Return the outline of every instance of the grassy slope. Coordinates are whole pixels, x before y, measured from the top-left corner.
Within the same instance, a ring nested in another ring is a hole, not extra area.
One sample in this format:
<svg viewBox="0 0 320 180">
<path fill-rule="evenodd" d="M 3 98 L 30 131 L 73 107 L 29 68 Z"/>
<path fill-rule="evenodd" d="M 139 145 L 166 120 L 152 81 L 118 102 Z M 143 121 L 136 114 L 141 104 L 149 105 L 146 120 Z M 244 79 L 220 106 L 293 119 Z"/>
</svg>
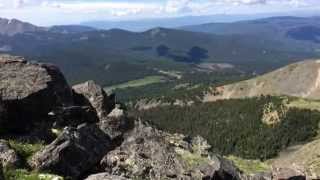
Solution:
<svg viewBox="0 0 320 180">
<path fill-rule="evenodd" d="M 297 167 L 301 169 L 305 169 L 310 174 L 308 175 L 317 174 L 319 179 L 320 171 L 320 155 L 319 151 L 320 147 L 320 139 L 317 139 L 313 141 L 312 142 L 293 147 L 290 148 L 280 153 L 280 155 L 276 158 L 272 160 L 273 162 L 273 166 L 278 167 L 288 167 L 293 166 Z"/>
<path fill-rule="evenodd" d="M 123 89 L 136 87 L 145 86 L 151 84 L 157 83 L 161 83 L 166 81 L 166 78 L 163 76 L 146 76 L 145 78 L 134 80 L 121 84 L 111 86 L 103 88 L 105 89 L 105 91 L 109 92 L 118 89 Z"/>
</svg>

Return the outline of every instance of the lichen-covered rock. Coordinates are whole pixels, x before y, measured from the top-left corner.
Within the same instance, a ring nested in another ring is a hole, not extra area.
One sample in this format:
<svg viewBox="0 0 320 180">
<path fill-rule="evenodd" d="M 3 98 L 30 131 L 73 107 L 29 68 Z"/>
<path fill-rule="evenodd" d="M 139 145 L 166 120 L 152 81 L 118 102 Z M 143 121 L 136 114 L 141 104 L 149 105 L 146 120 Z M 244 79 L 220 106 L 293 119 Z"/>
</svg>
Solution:
<svg viewBox="0 0 320 180">
<path fill-rule="evenodd" d="M 0 140 L 0 161 L 4 167 L 18 167 L 21 163 L 21 161 L 18 155 L 15 151 L 15 150 L 11 148 L 8 142 L 4 140 Z"/>
<path fill-rule="evenodd" d="M 56 140 L 39 152 L 35 154 L 29 162 L 30 166 L 36 169 L 36 170 L 52 172 L 59 175 L 67 177 L 71 177 L 75 179 L 90 169 L 100 161 L 103 156 L 107 153 L 110 147 L 110 138 L 98 128 L 95 124 L 89 125 L 84 124 L 76 128 L 66 128 L 62 133 Z"/>
<path fill-rule="evenodd" d="M 241 174 L 231 161 L 225 159 L 219 156 L 214 156 L 212 159 L 213 162 L 215 162 L 213 166 L 211 166 L 211 171 L 202 171 L 204 172 L 208 172 L 204 174 L 206 175 L 204 179 L 224 179 L 229 180 L 227 179 L 240 180 L 241 178 Z"/>
<path fill-rule="evenodd" d="M 129 118 L 128 117 L 125 111 L 118 106 L 116 106 L 105 118 L 101 119 L 99 123 L 98 124 L 101 130 L 107 134 L 113 139 L 115 139 L 123 136 L 124 133 L 130 129 L 132 129 L 133 123 L 131 119 Z"/>
<path fill-rule="evenodd" d="M 110 174 L 129 178 L 152 179 L 198 179 L 209 178 L 207 179 L 218 178 L 231 177 L 234 179 L 239 179 L 239 174 L 236 168 L 229 162 L 219 157 L 209 155 L 208 150 L 210 147 L 202 138 L 198 137 L 194 139 L 178 134 L 169 134 L 144 125 L 141 123 L 137 122 L 133 130 L 126 134 L 125 139 L 121 146 L 110 152 L 101 160 L 101 167 Z"/>
<path fill-rule="evenodd" d="M 6 56 L 1 55 L 0 58 L 0 98 L 2 98 L 3 102 L 6 106 L 8 114 L 10 120 L 6 121 L 1 124 L 12 132 L 17 132 L 25 130 L 34 123 L 32 122 L 43 120 L 52 109 L 59 106 L 67 106 L 72 104 L 72 91 L 59 69 L 55 66 L 48 64 L 29 63 L 20 57 Z"/>
<path fill-rule="evenodd" d="M 130 180 L 128 179 L 123 177 L 111 175 L 108 173 L 101 173 L 97 174 L 91 175 L 84 180 Z"/>
</svg>

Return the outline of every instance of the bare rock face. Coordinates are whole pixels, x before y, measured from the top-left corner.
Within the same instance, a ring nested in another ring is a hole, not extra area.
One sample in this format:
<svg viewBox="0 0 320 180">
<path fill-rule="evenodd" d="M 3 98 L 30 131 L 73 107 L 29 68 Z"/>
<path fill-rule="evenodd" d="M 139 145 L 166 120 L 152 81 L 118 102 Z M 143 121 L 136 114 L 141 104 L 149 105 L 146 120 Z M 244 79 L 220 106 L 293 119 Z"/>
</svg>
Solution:
<svg viewBox="0 0 320 180">
<path fill-rule="evenodd" d="M 111 175 L 108 173 L 101 173 L 97 174 L 91 175 L 84 180 L 130 180 L 128 179 L 123 177 Z"/>
<path fill-rule="evenodd" d="M 201 138 L 193 139 L 177 134 L 172 135 L 144 125 L 138 122 L 133 130 L 127 134 L 124 141 L 121 146 L 110 152 L 101 160 L 101 167 L 108 173 L 114 175 L 128 178 L 153 179 L 214 179 L 219 178 L 223 179 L 231 177 L 233 179 L 239 179 L 239 174 L 236 168 L 229 162 L 219 157 L 209 155 L 208 150 L 211 147 Z"/>
<path fill-rule="evenodd" d="M 18 167 L 21 163 L 21 161 L 16 152 L 10 146 L 8 142 L 4 140 L 0 140 L 0 160 L 1 164 L 5 167 Z"/>
<path fill-rule="evenodd" d="M 66 177 L 71 177 L 72 179 L 76 179 L 90 169 L 99 162 L 104 155 L 109 151 L 111 139 L 105 134 L 94 124 L 90 125 L 83 124 L 77 128 L 66 128 L 62 133 L 56 140 L 39 152 L 35 154 L 32 158 L 29 163 L 31 167 L 35 168 L 36 170 L 53 172 L 54 173 Z"/>
<path fill-rule="evenodd" d="M 25 130 L 33 122 L 44 118 L 53 108 L 61 106 L 69 106 L 73 102 L 71 89 L 68 85 L 64 77 L 58 68 L 52 65 L 32 63 L 26 61 L 22 58 L 4 55 L 0 56 L 0 95 L 8 111 L 10 121 L 2 124 L 13 132 L 17 131 L 17 132 Z"/>
</svg>

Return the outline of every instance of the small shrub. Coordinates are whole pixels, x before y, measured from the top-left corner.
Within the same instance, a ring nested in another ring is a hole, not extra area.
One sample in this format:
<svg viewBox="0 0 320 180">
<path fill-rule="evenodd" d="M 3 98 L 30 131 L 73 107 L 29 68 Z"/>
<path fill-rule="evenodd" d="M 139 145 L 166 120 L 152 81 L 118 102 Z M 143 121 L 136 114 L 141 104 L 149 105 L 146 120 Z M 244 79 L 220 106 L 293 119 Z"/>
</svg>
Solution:
<svg viewBox="0 0 320 180">
<path fill-rule="evenodd" d="M 9 140 L 9 143 L 12 148 L 25 160 L 26 160 L 32 156 L 32 155 L 40 150 L 44 147 L 44 144 L 41 142 L 33 144 L 20 142 L 13 140 Z"/>
</svg>

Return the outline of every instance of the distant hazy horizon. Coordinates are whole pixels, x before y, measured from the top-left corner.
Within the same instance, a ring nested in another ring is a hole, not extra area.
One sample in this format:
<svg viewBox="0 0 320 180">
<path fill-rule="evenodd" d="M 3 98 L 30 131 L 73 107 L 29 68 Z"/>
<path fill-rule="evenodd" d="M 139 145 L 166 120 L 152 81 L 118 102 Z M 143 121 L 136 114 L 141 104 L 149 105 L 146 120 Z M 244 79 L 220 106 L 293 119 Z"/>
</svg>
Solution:
<svg viewBox="0 0 320 180">
<path fill-rule="evenodd" d="M 256 17 L 293 15 L 296 16 L 317 15 L 320 8 L 320 0 L 156 0 L 84 0 L 0 0 L 0 17 L 9 18 L 14 18 L 29 22 L 38 25 L 44 26 L 68 24 L 79 24 L 90 21 L 119 21 L 140 20 L 158 18 L 172 18 L 188 16 L 196 16 L 223 15 L 231 17 L 234 16 L 237 21 L 237 16 L 245 16 Z"/>
</svg>

